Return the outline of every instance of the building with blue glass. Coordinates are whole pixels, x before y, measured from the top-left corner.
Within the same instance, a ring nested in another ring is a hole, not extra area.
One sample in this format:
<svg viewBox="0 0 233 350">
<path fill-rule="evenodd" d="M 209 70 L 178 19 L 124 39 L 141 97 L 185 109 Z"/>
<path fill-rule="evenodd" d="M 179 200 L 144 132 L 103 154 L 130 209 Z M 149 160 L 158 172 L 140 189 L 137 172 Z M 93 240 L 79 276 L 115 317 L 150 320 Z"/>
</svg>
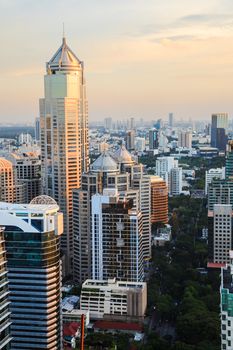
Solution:
<svg viewBox="0 0 233 350">
<path fill-rule="evenodd" d="M 62 348 L 61 319 L 61 295 L 60 291 L 61 281 L 60 248 L 60 237 L 63 231 L 63 215 L 59 212 L 59 208 L 55 201 L 51 198 L 46 196 L 38 196 L 29 204 L 16 204 L 0 203 L 0 224 L 5 227 L 4 237 L 5 235 L 6 251 L 10 295 L 11 327 L 11 332 L 13 339 L 11 345 L 11 350 L 31 350 L 42 349 L 59 350 Z"/>
</svg>

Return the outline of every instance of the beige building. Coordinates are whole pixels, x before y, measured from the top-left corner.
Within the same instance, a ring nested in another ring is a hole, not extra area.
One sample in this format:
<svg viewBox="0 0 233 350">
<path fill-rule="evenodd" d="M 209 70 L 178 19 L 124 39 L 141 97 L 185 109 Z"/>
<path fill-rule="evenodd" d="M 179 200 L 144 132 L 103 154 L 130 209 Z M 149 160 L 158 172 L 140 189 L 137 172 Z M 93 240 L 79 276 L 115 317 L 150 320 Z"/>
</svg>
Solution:
<svg viewBox="0 0 233 350">
<path fill-rule="evenodd" d="M 83 310 L 90 310 L 90 319 L 99 319 L 106 318 L 104 319 L 137 320 L 143 319 L 146 311 L 147 303 L 147 284 L 143 282 L 116 281 L 116 279 L 110 279 L 105 281 L 101 280 L 86 280 L 83 284 L 81 293 L 80 308 Z"/>
<path fill-rule="evenodd" d="M 88 112 L 83 64 L 68 46 L 64 37 L 62 44 L 55 54 L 47 64 L 47 73 L 44 79 L 44 98 L 40 100 L 41 151 L 42 167 L 42 189 L 43 193 L 53 197 L 59 204 L 61 210 L 64 214 L 64 234 L 61 241 L 61 246 L 67 257 L 68 268 L 70 268 L 73 251 L 72 203 L 72 189 L 80 187 L 82 171 L 87 171 L 89 165 L 88 146 Z"/>
</svg>

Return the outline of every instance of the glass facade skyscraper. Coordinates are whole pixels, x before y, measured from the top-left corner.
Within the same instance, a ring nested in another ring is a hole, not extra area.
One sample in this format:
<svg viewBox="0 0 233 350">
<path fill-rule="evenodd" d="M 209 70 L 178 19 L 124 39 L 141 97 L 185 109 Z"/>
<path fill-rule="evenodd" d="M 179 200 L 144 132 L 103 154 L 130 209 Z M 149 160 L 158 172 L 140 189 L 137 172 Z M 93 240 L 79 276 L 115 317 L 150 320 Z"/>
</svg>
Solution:
<svg viewBox="0 0 233 350">
<path fill-rule="evenodd" d="M 63 228 L 62 214 L 58 212 L 59 208 L 53 200 L 46 196 L 38 196 L 28 205 L 20 205 L 4 203 L 0 203 L 0 222 L 5 228 L 6 253 L 8 264 L 8 272 L 10 295 L 10 302 L 11 318 L 12 322 L 11 331 L 13 339 L 11 346 L 11 350 L 29 350 L 42 349 L 59 350 L 62 348 L 61 341 L 61 314 L 60 291 L 61 277 L 60 254 L 60 238 Z"/>
</svg>

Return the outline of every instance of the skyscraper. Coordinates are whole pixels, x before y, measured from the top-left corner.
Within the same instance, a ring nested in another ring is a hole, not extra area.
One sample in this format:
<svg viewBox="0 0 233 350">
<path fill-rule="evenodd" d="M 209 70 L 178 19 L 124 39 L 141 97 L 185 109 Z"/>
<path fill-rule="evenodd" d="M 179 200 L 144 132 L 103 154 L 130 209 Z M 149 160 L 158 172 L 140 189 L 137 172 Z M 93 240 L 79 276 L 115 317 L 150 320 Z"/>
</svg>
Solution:
<svg viewBox="0 0 233 350">
<path fill-rule="evenodd" d="M 169 125 L 172 129 L 174 121 L 173 113 L 169 113 Z"/>
<path fill-rule="evenodd" d="M 115 189 L 105 189 L 102 195 L 97 194 L 92 197 L 92 279 L 106 280 L 110 278 L 115 278 L 122 280 L 135 281 L 133 282 L 143 281 L 143 237 L 142 216 L 141 212 L 133 210 L 133 200 L 119 199 L 119 195 Z"/>
<path fill-rule="evenodd" d="M 232 181 L 233 179 L 233 140 L 229 140 L 228 142 L 226 156 L 226 170 L 225 168 L 226 175 L 226 179 Z"/>
<path fill-rule="evenodd" d="M 10 324 L 11 326 L 10 314 L 9 303 L 10 305 L 9 296 L 9 292 L 7 274 L 7 268 L 6 266 L 7 264 L 5 246 L 4 236 L 3 229 L 4 228 L 0 227 L 0 260 L 1 264 L 0 275 L 0 349 L 3 350 L 9 350 L 10 348 L 10 343 L 12 339 L 11 335 L 10 334 Z"/>
<path fill-rule="evenodd" d="M 192 132 L 190 131 L 180 131 L 178 135 L 178 147 L 189 148 L 189 149 L 192 148 Z"/>
<path fill-rule="evenodd" d="M 120 200 L 133 200 L 133 209 L 137 212 L 141 212 L 142 216 L 143 234 L 142 240 L 143 258 L 145 261 L 151 257 L 151 236 L 150 213 L 150 177 L 144 174 L 142 164 L 138 164 L 127 150 L 123 144 L 115 153 L 111 155 L 107 152 L 102 153 L 91 165 L 89 173 L 83 173 L 81 188 L 73 191 L 73 210 L 74 232 L 74 277 L 77 282 L 82 282 L 91 277 L 92 236 L 92 196 L 97 193 L 102 194 L 104 189 L 114 189 L 118 191 Z"/>
<path fill-rule="evenodd" d="M 211 146 L 219 149 L 225 151 L 226 146 L 227 142 L 228 124 L 228 114 L 226 113 L 218 113 L 212 115 L 211 132 Z"/>
<path fill-rule="evenodd" d="M 159 134 L 157 129 L 154 128 L 149 130 L 149 148 L 150 150 L 154 150 L 158 148 L 159 146 L 159 137 L 158 139 Z"/>
<path fill-rule="evenodd" d="M 126 146 L 127 150 L 131 151 L 135 149 L 135 131 L 133 130 L 131 130 L 127 132 L 125 142 L 126 140 Z"/>
<path fill-rule="evenodd" d="M 10 298 L 11 321 L 12 321 L 11 331 L 13 338 L 11 346 L 11 350 L 42 349 L 59 350 L 62 348 L 61 339 L 61 295 L 60 291 L 61 281 L 60 248 L 60 235 L 62 234 L 63 226 L 62 213 L 58 212 L 59 208 L 54 200 L 46 196 L 36 197 L 29 205 L 2 203 L 0 205 L 0 224 L 5 227 L 4 237 L 5 236 Z"/>
<path fill-rule="evenodd" d="M 151 176 L 151 223 L 153 224 L 160 223 L 167 224 L 168 222 L 168 190 L 166 182 L 161 178 L 158 176 Z"/>
<path fill-rule="evenodd" d="M 88 148 L 88 113 L 85 82 L 84 75 L 84 65 L 67 45 L 65 37 L 63 39 L 62 44 L 57 51 L 46 65 L 47 73 L 44 80 L 44 98 L 40 100 L 41 151 L 42 165 L 42 187 L 43 193 L 52 197 L 57 201 L 64 216 L 64 234 L 61 241 L 63 252 L 65 250 L 69 269 L 72 256 L 73 246 L 72 207 L 72 189 L 80 187 L 81 175 L 83 171 L 87 171 L 89 165 Z"/>
</svg>

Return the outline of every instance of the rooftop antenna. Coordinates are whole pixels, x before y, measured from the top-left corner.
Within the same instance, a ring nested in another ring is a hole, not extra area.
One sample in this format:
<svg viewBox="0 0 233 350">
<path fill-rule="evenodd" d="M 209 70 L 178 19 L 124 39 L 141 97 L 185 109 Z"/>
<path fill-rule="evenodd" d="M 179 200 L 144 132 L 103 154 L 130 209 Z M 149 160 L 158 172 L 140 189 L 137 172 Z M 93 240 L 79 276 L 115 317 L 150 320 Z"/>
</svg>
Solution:
<svg viewBox="0 0 233 350">
<path fill-rule="evenodd" d="M 65 34 L 65 25 L 63 21 L 63 43 L 65 44 L 66 43 Z"/>
</svg>

